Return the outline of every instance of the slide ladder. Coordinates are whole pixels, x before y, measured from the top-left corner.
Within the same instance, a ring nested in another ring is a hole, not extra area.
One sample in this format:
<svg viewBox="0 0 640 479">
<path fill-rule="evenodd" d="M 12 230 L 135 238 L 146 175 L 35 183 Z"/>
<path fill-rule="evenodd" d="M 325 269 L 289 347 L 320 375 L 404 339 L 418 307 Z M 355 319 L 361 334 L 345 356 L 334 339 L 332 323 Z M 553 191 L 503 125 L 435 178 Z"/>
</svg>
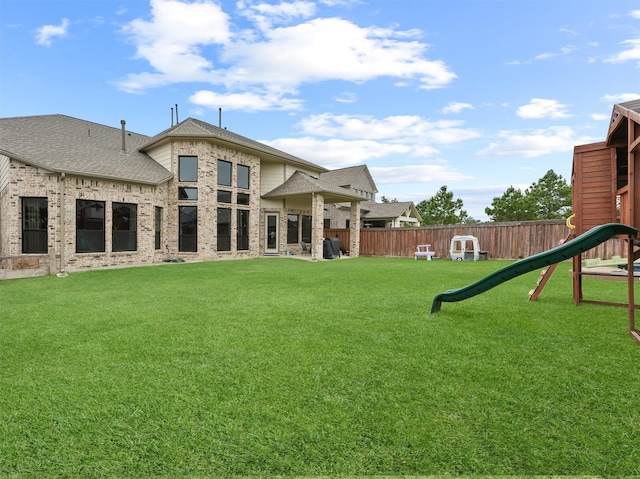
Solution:
<svg viewBox="0 0 640 479">
<path fill-rule="evenodd" d="M 546 270 L 534 290 L 529 299 L 530 301 L 534 301 L 538 298 L 546 284 L 557 267 L 558 263 L 554 263 Z M 571 239 L 574 233 L 570 233 L 560 244 L 562 245 Z"/>
</svg>

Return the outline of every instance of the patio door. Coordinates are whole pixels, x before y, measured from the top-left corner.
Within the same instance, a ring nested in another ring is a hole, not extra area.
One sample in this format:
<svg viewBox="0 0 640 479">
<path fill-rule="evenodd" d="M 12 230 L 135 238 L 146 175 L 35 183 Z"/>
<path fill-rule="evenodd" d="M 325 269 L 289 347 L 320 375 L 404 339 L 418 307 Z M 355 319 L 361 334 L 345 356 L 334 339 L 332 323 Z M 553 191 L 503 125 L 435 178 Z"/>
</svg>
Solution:
<svg viewBox="0 0 640 479">
<path fill-rule="evenodd" d="M 279 213 L 265 213 L 265 254 L 279 254 L 278 226 L 279 222 Z"/>
</svg>

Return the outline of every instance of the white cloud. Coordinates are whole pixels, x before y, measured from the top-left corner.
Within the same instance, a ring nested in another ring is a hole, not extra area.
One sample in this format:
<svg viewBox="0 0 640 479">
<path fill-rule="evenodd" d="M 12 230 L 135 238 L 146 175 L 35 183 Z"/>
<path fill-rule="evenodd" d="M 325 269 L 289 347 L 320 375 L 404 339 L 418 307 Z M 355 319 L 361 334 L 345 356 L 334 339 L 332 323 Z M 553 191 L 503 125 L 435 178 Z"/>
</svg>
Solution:
<svg viewBox="0 0 640 479">
<path fill-rule="evenodd" d="M 543 60 L 555 57 L 568 55 L 569 54 L 576 50 L 576 47 L 569 45 L 571 46 L 562 47 L 559 52 L 546 52 L 535 56 L 533 60 Z"/>
<path fill-rule="evenodd" d="M 411 39 L 405 41 L 407 33 L 388 28 L 362 27 L 340 18 L 316 18 L 307 22 L 289 27 L 281 27 L 267 32 L 263 40 L 251 42 L 237 42 L 227 46 L 222 57 L 224 61 L 233 65 L 226 73 L 228 82 L 247 84 L 266 83 L 295 86 L 308 82 L 335 80 L 362 82 L 382 77 L 390 77 L 419 80 L 421 88 L 428 89 L 444 87 L 456 77 L 441 60 L 431 61 L 424 58 L 427 45 Z"/>
<path fill-rule="evenodd" d="M 308 134 L 337 138 L 383 140 L 391 142 L 409 142 L 417 146 L 432 144 L 444 145 L 457 143 L 479 137 L 480 133 L 472 129 L 462 128 L 463 122 L 458 120 L 442 120 L 433 122 L 414 115 L 392 116 L 380 119 L 365 115 L 334 115 L 330 113 L 312 115 L 301 120 L 300 125 L 303 131 Z"/>
<path fill-rule="evenodd" d="M 545 60 L 556 57 L 569 55 L 578 49 L 572 45 L 568 45 L 563 47 L 557 52 L 545 52 L 537 55 L 530 59 L 524 60 L 513 60 L 506 63 L 508 65 L 519 65 L 530 64 L 535 61 L 540 61 Z"/>
<path fill-rule="evenodd" d="M 151 0 L 152 21 L 135 19 L 123 28 L 123 32 L 128 35 L 136 46 L 136 57 L 148 61 L 154 69 L 154 73 L 129 74 L 127 78 L 119 83 L 121 89 L 128 92 L 136 92 L 147 88 L 179 82 L 194 81 L 215 81 L 214 63 L 203 55 L 202 47 L 214 44 L 222 45 L 230 41 L 229 18 L 216 3 L 206 1 L 187 3 L 176 0 Z"/>
<path fill-rule="evenodd" d="M 344 92 L 338 96 L 334 97 L 334 101 L 339 102 L 337 103 L 351 104 L 356 102 L 357 100 L 357 96 L 355 93 L 351 92 Z"/>
<path fill-rule="evenodd" d="M 213 109 L 222 108 L 233 110 L 240 110 L 253 112 L 257 111 L 274 110 L 298 110 L 302 108 L 303 101 L 299 99 L 286 98 L 281 94 L 273 92 L 255 93 L 257 92 L 235 93 L 229 93 L 225 94 L 206 90 L 202 90 L 193 94 L 189 99 L 193 104 Z"/>
<path fill-rule="evenodd" d="M 51 46 L 53 37 L 64 37 L 68 34 L 69 19 L 63 18 L 60 25 L 45 25 L 37 29 L 36 34 L 36 44 L 46 46 Z"/>
<path fill-rule="evenodd" d="M 237 3 L 238 11 L 249 19 L 262 31 L 266 31 L 272 28 L 273 24 L 285 24 L 297 18 L 309 18 L 316 12 L 316 4 L 309 1 L 304 1 L 282 2 L 278 4 L 259 3 L 253 4 L 249 1 L 242 0 Z"/>
<path fill-rule="evenodd" d="M 622 93 L 618 94 L 606 94 L 602 97 L 602 101 L 610 105 L 611 104 L 619 103 L 636 100 L 640 97 L 640 93 Z"/>
<path fill-rule="evenodd" d="M 319 0 L 319 3 L 329 6 L 331 6 L 346 5 L 344 6 L 359 4 L 364 2 L 360 0 Z"/>
<path fill-rule="evenodd" d="M 640 66 L 640 38 L 636 38 L 638 39 L 633 39 L 624 41 L 619 44 L 623 45 L 628 46 L 628 48 L 604 60 L 605 63 L 621 63 L 629 61 L 638 61 L 638 66 Z"/>
<path fill-rule="evenodd" d="M 244 0 L 239 3 L 239 8 L 254 24 L 254 30 L 240 30 L 230 23 L 229 17 L 214 0 L 202 0 L 192 3 L 179 0 L 152 0 L 151 20 L 135 19 L 122 29 L 136 47 L 136 58 L 146 60 L 154 70 L 129 75 L 117 84 L 126 92 L 139 92 L 149 88 L 180 82 L 202 82 L 222 86 L 230 93 L 253 93 L 257 95 L 286 90 L 290 92 L 307 82 L 338 80 L 358 83 L 385 77 L 403 81 L 410 85 L 417 83 L 420 89 L 443 88 L 457 77 L 442 60 L 429 60 L 426 56 L 428 45 L 420 41 L 421 32 L 417 30 L 400 30 L 396 28 L 362 27 L 341 18 L 314 18 L 298 23 L 300 19 L 308 19 L 315 14 L 316 3 L 300 0 L 276 4 L 256 3 Z"/>
<path fill-rule="evenodd" d="M 575 32 L 577 31 L 573 29 L 565 26 L 566 27 L 561 27 L 558 32 L 565 33 L 570 36 L 577 36 L 579 32 Z"/>
<path fill-rule="evenodd" d="M 397 158 L 399 162 L 417 158 L 431 159 L 440 153 L 439 146 L 448 146 L 479 137 L 479 133 L 474 130 L 463 128 L 461 121 L 428 121 L 418 116 L 392 116 L 380 119 L 365 115 L 335 115 L 327 113 L 305 117 L 299 124 L 304 135 L 299 138 L 283 138 L 264 142 L 274 147 L 330 168 L 364 163 L 379 159 Z M 430 164 L 429 171 L 439 171 L 437 178 L 443 178 L 443 172 Z M 459 174 L 450 173 L 452 178 L 462 178 Z"/>
<path fill-rule="evenodd" d="M 604 60 L 605 63 L 621 63 L 629 61 L 638 61 L 638 65 L 640 68 L 640 38 L 636 38 L 621 42 L 620 44 L 624 46 L 628 46 L 628 48 Z M 640 9 L 633 10 L 628 14 L 633 18 L 640 19 Z"/>
<path fill-rule="evenodd" d="M 409 145 L 384 143 L 370 140 L 356 140 L 352 141 L 340 139 L 331 139 L 325 140 L 309 137 L 302 137 L 298 138 L 282 138 L 270 141 L 261 142 L 281 150 L 328 168 L 342 167 L 365 163 L 374 159 L 387 157 L 391 155 L 410 155 L 413 148 Z"/>
<path fill-rule="evenodd" d="M 441 182 L 458 181 L 473 178 L 457 171 L 449 169 L 444 165 L 436 164 L 429 164 L 425 165 L 412 165 L 392 167 L 371 167 L 370 171 L 375 180 L 376 184 L 399 184 L 408 183 Z"/>
<path fill-rule="evenodd" d="M 530 133 L 522 133 L 514 130 L 506 131 L 502 131 L 498 133 L 499 141 L 491 143 L 488 147 L 478 152 L 476 156 L 485 157 L 510 157 L 533 158 L 553 153 L 562 152 L 568 152 L 572 151 L 575 145 L 590 143 L 594 141 L 591 137 L 585 136 L 577 136 L 573 129 L 569 127 L 552 127 L 542 130 L 536 130 Z"/>
<path fill-rule="evenodd" d="M 535 99 L 530 100 L 529 104 L 519 107 L 516 114 L 523 119 L 558 118 L 565 118 L 570 116 L 566 111 L 566 106 L 555 100 L 543 99 L 533 98 Z"/>
<path fill-rule="evenodd" d="M 448 105 L 443 108 L 442 112 L 445 114 L 454 113 L 458 113 L 464 110 L 465 109 L 473 109 L 472 105 L 468 103 L 458 102 L 450 102 Z"/>
</svg>

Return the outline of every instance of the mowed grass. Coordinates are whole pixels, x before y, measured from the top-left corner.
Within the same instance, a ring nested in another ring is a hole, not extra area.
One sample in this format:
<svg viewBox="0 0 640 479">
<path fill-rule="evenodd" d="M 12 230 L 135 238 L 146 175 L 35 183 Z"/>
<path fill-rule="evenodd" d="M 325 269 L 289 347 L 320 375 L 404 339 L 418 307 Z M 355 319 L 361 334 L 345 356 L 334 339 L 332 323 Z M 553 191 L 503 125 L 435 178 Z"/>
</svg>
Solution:
<svg viewBox="0 0 640 479">
<path fill-rule="evenodd" d="M 466 285 L 509 263 L 501 261 L 478 262 L 418 261 L 411 259 L 357 258 L 319 262 L 263 258 L 250 260 L 168 265 L 70 274 L 67 278 L 48 277 L 0 281 L 0 476 L 111 477 L 432 475 L 575 475 L 626 476 L 640 474 L 640 347 L 628 333 L 627 309 L 572 303 L 569 264 L 560 265 L 537 302 L 529 302 L 527 292 L 535 287 L 540 272 L 529 273 L 464 302 L 444 303 L 439 314 L 429 314 L 433 296 L 445 290 Z M 626 301 L 626 283 L 585 280 L 585 298 Z"/>
</svg>

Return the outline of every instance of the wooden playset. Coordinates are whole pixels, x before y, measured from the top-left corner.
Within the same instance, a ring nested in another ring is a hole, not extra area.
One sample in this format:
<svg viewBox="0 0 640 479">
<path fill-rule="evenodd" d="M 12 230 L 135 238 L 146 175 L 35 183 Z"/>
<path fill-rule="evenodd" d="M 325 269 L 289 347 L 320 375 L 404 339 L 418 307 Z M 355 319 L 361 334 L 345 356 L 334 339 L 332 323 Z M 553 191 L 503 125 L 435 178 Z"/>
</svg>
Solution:
<svg viewBox="0 0 640 479">
<path fill-rule="evenodd" d="M 536 300 L 559 262 L 572 259 L 573 297 L 575 303 L 587 302 L 628 307 L 629 329 L 632 336 L 640 343 L 640 334 L 635 325 L 635 311 L 640 305 L 635 304 L 634 290 L 635 272 L 635 262 L 640 256 L 640 99 L 614 105 L 606 141 L 574 147 L 572 179 L 572 202 L 573 214 L 566 220 L 571 233 L 554 248 L 526 258 L 509 265 L 470 285 L 440 293 L 433 300 L 431 313 L 439 311 L 443 302 L 461 301 L 486 291 L 517 276 L 539 268 L 548 267 L 541 275 L 537 287 L 529 292 L 529 300 Z M 583 253 L 613 238 L 625 241 L 627 246 L 626 271 L 628 298 L 627 303 L 619 303 L 587 300 L 583 296 L 582 282 L 583 278 L 582 259 Z"/>
<path fill-rule="evenodd" d="M 586 233 L 594 228 L 605 224 L 618 223 L 640 229 L 640 99 L 633 101 L 614 105 L 606 141 L 574 147 L 572 179 L 572 204 L 573 214 L 567 220 L 567 225 L 570 229 L 569 235 L 558 243 L 561 245 Z M 629 286 L 629 302 L 621 305 L 629 307 L 631 333 L 640 341 L 634 322 L 634 311 L 639 305 L 634 305 L 634 292 L 633 288 L 634 270 L 633 262 L 640 257 L 640 243 L 636 235 L 620 235 L 616 237 L 627 242 L 627 259 L 620 258 L 620 264 L 627 263 L 626 267 Z M 583 296 L 582 281 L 584 273 L 582 267 L 582 253 L 573 257 L 573 297 L 575 303 L 588 302 L 601 304 L 620 305 L 620 303 L 587 300 Z M 529 299 L 535 302 L 558 264 L 554 264 L 542 271 L 536 288 L 529 293 Z"/>
<path fill-rule="evenodd" d="M 576 237 L 596 226 L 608 223 L 619 223 L 640 229 L 640 99 L 614 105 L 606 139 L 602 142 L 578 146 L 574 148 L 572 179 L 573 232 L 571 236 Z M 634 261 L 640 258 L 640 243 L 636 235 L 630 235 L 625 238 L 620 238 L 627 242 L 628 300 L 629 319 L 630 331 L 634 338 L 640 342 L 640 335 L 635 327 L 634 312 L 640 305 L 636 305 L 634 299 Z M 584 300 L 582 289 L 582 254 L 573 257 L 573 298 L 575 303 L 586 302 L 621 305 L 617 303 Z"/>
</svg>

